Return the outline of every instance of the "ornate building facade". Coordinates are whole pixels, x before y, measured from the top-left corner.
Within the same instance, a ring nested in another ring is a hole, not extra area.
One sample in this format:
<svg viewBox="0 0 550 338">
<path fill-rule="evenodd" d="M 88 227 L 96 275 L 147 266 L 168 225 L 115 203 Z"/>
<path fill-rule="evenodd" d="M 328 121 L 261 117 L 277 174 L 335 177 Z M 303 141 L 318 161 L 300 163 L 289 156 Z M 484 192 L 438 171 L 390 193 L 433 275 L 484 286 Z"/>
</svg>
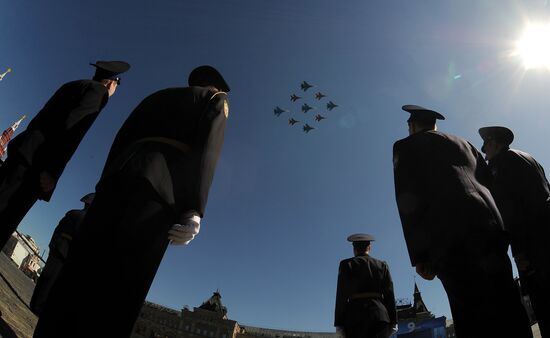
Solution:
<svg viewBox="0 0 550 338">
<path fill-rule="evenodd" d="M 227 318 L 227 309 L 221 301 L 221 294 L 217 291 L 199 307 L 192 310 L 185 308 L 179 311 L 168 308 L 149 302 L 145 302 L 134 328 L 131 338 L 337 338 L 336 333 L 331 333 L 278 330 L 240 325 L 237 321 Z"/>
<path fill-rule="evenodd" d="M 312 332 L 279 330 L 242 325 L 227 317 L 227 309 L 221 301 L 221 294 L 217 291 L 200 306 L 192 310 L 185 308 L 179 311 L 161 306 L 150 302 L 145 302 L 134 328 L 131 338 L 339 338 L 335 332 Z M 453 337 L 454 332 L 451 321 L 447 321 L 444 316 L 436 318 L 427 308 L 415 283 L 413 303 L 397 304 L 399 332 L 391 338 L 446 338 Z"/>
</svg>

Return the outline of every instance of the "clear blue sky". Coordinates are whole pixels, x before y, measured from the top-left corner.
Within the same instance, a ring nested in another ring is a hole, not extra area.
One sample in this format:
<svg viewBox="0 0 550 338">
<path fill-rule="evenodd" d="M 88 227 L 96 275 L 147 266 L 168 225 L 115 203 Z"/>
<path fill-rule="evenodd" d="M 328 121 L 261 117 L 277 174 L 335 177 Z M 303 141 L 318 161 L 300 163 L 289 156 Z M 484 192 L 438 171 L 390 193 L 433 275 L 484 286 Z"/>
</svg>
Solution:
<svg viewBox="0 0 550 338">
<path fill-rule="evenodd" d="M 417 104 L 436 109 L 448 117 L 439 126 L 440 130 L 462 136 L 480 148 L 479 126 L 507 125 L 517 134 L 513 146 L 531 153 L 544 165 L 550 165 L 547 147 L 550 73 L 543 70 L 523 71 L 520 59 L 507 56 L 528 20 L 546 20 L 550 11 L 546 1 L 471 0 L 449 1 L 278 0 L 160 1 L 0 1 L 0 69 L 14 68 L 0 84 L 0 129 L 7 127 L 23 114 L 33 117 L 62 82 L 91 77 L 93 70 L 87 63 L 102 59 L 127 60 L 132 67 L 69 163 L 50 203 L 38 202 L 19 226 L 45 249 L 55 226 L 67 210 L 82 207 L 79 198 L 94 189 L 113 138 L 128 114 L 147 95 L 162 88 L 185 85 L 188 72 L 196 66 L 209 63 L 220 69 L 232 87 L 230 95 L 231 106 L 223 153 L 216 173 L 200 235 L 188 247 L 169 247 L 147 299 L 177 309 L 185 305 L 197 306 L 219 288 L 231 318 L 248 325 L 297 330 L 332 331 L 334 301 L 338 261 L 352 255 L 346 237 L 353 232 L 370 232 L 378 238 L 371 254 L 388 262 L 394 279 L 396 296 L 411 298 L 414 281 L 395 203 L 391 154 L 393 141 L 407 136 L 406 113 L 399 108 L 404 104 Z M 428 307 L 434 314 L 450 317 L 448 302 L 439 281 L 426 282 L 416 278 Z M 304 114 L 288 99 L 291 93 L 305 96 L 318 110 Z M 340 106 L 329 113 L 312 96 L 318 88 Z M 288 126 L 287 117 L 294 117 L 318 128 L 306 135 L 300 125 Z M 298 87 L 303 79 L 318 86 L 303 94 Z M 272 113 L 276 104 L 292 111 L 277 118 Z M 329 118 L 314 123 L 313 115 L 319 112 Z"/>
</svg>

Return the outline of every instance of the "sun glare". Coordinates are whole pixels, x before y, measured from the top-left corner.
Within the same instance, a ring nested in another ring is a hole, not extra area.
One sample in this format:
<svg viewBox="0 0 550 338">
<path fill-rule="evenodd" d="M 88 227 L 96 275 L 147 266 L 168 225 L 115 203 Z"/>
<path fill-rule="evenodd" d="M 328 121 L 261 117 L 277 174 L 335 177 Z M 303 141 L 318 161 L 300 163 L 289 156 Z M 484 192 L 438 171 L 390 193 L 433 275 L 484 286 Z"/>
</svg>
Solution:
<svg viewBox="0 0 550 338">
<path fill-rule="evenodd" d="M 550 69 L 550 24 L 530 24 L 525 30 L 521 38 L 517 44 L 517 54 L 522 58 L 525 69 L 542 68 Z"/>
</svg>

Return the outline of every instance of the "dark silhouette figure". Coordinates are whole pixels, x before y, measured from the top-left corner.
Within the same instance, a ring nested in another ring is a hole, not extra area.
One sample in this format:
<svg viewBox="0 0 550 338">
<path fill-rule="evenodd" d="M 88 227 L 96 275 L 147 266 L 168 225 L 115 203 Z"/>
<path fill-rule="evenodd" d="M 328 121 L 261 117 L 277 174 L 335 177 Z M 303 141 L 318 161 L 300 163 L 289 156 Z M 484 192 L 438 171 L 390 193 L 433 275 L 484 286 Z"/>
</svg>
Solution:
<svg viewBox="0 0 550 338">
<path fill-rule="evenodd" d="M 343 331 L 346 338 L 386 338 L 397 331 L 397 314 L 392 280 L 387 263 L 374 258 L 369 255 L 371 244 L 374 240 L 373 236 L 366 234 L 356 234 L 348 237 L 348 241 L 353 242 L 354 254 L 353 258 L 342 260 L 339 265 L 334 324 L 339 332 Z"/>
<path fill-rule="evenodd" d="M 513 132 L 509 129 L 504 127 L 486 127 L 478 130 L 484 142 L 482 150 L 486 155 L 492 175 L 492 192 L 503 219 L 505 229 L 510 233 L 512 254 L 516 262 L 520 278 L 523 293 L 528 294 L 537 320 L 542 337 L 550 337 L 550 312 L 548 306 L 550 302 L 550 248 L 547 243 L 550 235 L 550 187 L 543 168 L 530 154 L 509 148 L 514 138 Z"/>
<path fill-rule="evenodd" d="M 396 142 L 393 149 L 393 155 L 396 199 L 411 263 L 422 278 L 429 280 L 439 277 L 448 296 L 457 336 L 461 338 L 492 337 L 533 337 L 526 312 L 520 301 L 519 291 L 513 279 L 511 263 L 507 254 L 508 243 L 500 215 L 488 188 L 491 178 L 488 168 L 481 154 L 469 143 L 461 138 L 436 131 L 435 120 L 445 118 L 437 112 L 417 106 L 408 105 L 402 108 L 411 114 L 408 121 L 410 136 Z"/>
<path fill-rule="evenodd" d="M 119 131 L 113 143 L 101 177 L 96 187 L 96 196 L 75 239 L 67 260 L 37 325 L 34 337 L 52 337 L 63 338 L 104 336 L 108 329 L 108 335 L 114 337 L 129 337 L 135 322 L 168 244 L 187 244 L 199 231 L 216 165 L 223 143 L 225 126 L 229 111 L 227 96 L 228 86 L 222 76 L 213 67 L 201 66 L 192 71 L 189 77 L 189 87 L 164 89 L 150 95 L 135 108 Z M 96 324 L 101 315 L 101 325 Z"/>
<path fill-rule="evenodd" d="M 30 122 L 27 128 L 8 143 L 8 157 L 0 167 L 0 249 L 4 246 L 28 211 L 38 199 L 49 201 L 54 191 L 57 182 L 84 136 L 106 104 L 110 96 L 114 94 L 120 81 L 117 75 L 128 70 L 130 66 L 126 62 L 116 61 L 98 61 L 95 65 L 96 71 L 93 80 L 81 80 L 69 82 L 61 86 L 40 111 Z"/>
<path fill-rule="evenodd" d="M 30 310 L 39 317 L 48 298 L 50 291 L 58 276 L 63 266 L 68 255 L 72 240 L 75 236 L 86 214 L 87 210 L 91 204 L 95 194 L 90 193 L 80 199 L 85 205 L 83 209 L 73 210 L 68 211 L 65 216 L 61 219 L 52 236 L 49 246 L 49 253 L 47 261 L 37 282 L 30 302 Z"/>
</svg>

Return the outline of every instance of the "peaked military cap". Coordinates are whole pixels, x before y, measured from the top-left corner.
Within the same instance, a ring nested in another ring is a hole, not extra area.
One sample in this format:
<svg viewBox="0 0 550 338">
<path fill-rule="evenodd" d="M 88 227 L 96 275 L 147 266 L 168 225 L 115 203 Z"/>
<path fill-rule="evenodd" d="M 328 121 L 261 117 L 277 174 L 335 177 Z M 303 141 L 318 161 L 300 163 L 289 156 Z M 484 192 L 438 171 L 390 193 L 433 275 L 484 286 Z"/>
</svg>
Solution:
<svg viewBox="0 0 550 338">
<path fill-rule="evenodd" d="M 224 92 L 229 92 L 230 90 L 229 86 L 221 74 L 213 67 L 208 65 L 204 65 L 193 69 L 189 75 L 188 82 L 189 86 L 206 86 L 210 85 L 214 86 Z"/>
<path fill-rule="evenodd" d="M 512 143 L 514 139 L 514 135 L 512 131 L 506 127 L 498 126 L 490 126 L 488 127 L 484 127 L 479 129 L 479 133 L 481 137 L 484 141 L 495 140 L 506 143 L 508 145 Z"/>
<path fill-rule="evenodd" d="M 80 199 L 80 201 L 89 204 L 91 204 L 95 196 L 95 193 L 91 193 L 87 194 Z"/>
<path fill-rule="evenodd" d="M 369 234 L 364 234 L 360 233 L 358 234 L 354 234 L 349 236 L 347 239 L 350 242 L 366 242 L 375 241 L 375 237 Z"/>
<path fill-rule="evenodd" d="M 404 105 L 402 109 L 410 113 L 410 117 L 406 122 L 417 121 L 427 121 L 434 122 L 438 119 L 441 120 L 445 120 L 445 117 L 441 114 L 433 110 L 428 109 L 417 105 Z"/>
<path fill-rule="evenodd" d="M 514 136 L 513 132 L 509 129 L 505 127 L 499 126 L 491 126 L 487 127 L 479 128 L 479 133 L 484 142 L 484 144 L 481 149 L 482 152 L 485 153 L 485 142 L 492 140 L 506 144 L 507 146 L 511 144 L 514 140 Z"/>
<path fill-rule="evenodd" d="M 113 80 L 121 80 L 117 76 L 129 70 L 131 66 L 127 62 L 121 61 L 98 61 L 95 63 L 89 63 L 97 69 L 94 76 L 94 80 L 110 79 Z"/>
</svg>

